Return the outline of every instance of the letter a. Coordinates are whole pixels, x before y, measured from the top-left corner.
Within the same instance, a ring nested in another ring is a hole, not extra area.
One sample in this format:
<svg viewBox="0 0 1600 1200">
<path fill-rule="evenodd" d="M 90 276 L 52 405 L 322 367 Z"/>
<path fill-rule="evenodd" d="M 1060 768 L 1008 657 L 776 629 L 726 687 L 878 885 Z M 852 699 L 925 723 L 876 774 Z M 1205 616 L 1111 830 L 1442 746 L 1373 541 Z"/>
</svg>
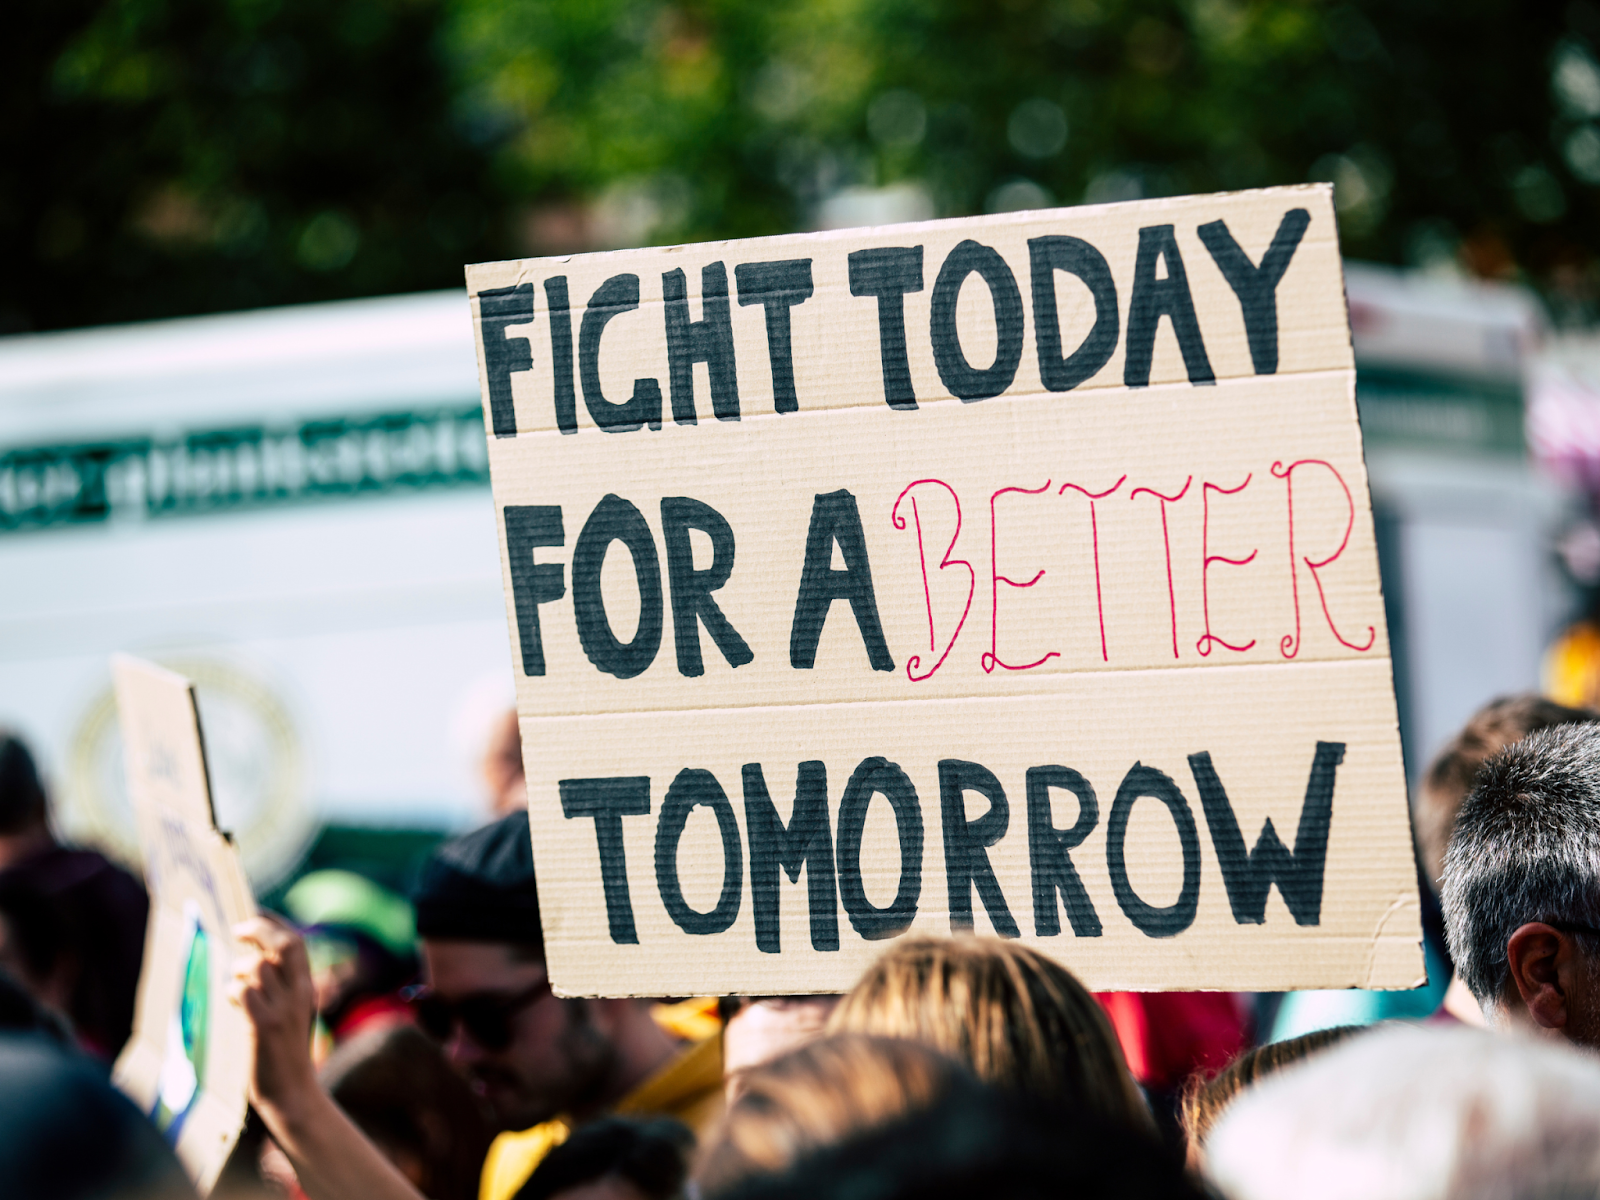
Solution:
<svg viewBox="0 0 1600 1200">
<path fill-rule="evenodd" d="M 873 670 L 892 671 L 896 668 L 882 631 L 856 498 L 844 489 L 816 496 L 807 540 L 803 570 L 792 626 L 790 656 L 794 669 L 812 669 L 821 633 L 834 601 L 842 599 L 850 603 Z M 833 544 L 838 543 L 846 566 L 843 571 L 831 569 Z"/>
</svg>

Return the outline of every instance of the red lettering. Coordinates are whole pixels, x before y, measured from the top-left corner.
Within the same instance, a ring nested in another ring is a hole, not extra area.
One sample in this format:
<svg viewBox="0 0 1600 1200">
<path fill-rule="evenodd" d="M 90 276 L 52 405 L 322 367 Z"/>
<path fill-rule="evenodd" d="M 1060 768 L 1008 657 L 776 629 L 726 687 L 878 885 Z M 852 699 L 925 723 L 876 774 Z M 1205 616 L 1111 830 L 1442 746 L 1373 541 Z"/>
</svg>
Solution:
<svg viewBox="0 0 1600 1200">
<path fill-rule="evenodd" d="M 1298 589 L 1298 564 L 1296 556 L 1294 517 L 1293 476 L 1296 469 L 1307 466 L 1320 466 L 1330 471 L 1343 490 L 1347 504 L 1347 525 L 1338 547 L 1326 558 L 1314 562 L 1308 555 L 1302 558 L 1314 580 L 1324 616 L 1336 640 L 1345 647 L 1360 652 L 1369 651 L 1375 643 L 1375 627 L 1369 626 L 1366 645 L 1358 645 L 1344 638 L 1333 621 L 1328 606 L 1320 572 L 1338 558 L 1347 547 L 1355 522 L 1355 507 L 1350 490 L 1337 469 L 1324 460 L 1297 460 L 1286 467 L 1280 462 L 1273 462 L 1271 473 L 1286 482 L 1290 563 L 1295 617 L 1295 631 L 1280 640 L 1280 653 L 1286 658 L 1295 658 L 1301 645 L 1301 616 Z"/>
<path fill-rule="evenodd" d="M 1093 555 L 1098 620 L 1103 662 L 1108 661 L 1100 571 L 1096 502 L 1114 493 L 1128 477 L 1125 473 L 1109 488 L 1096 494 L 1074 483 L 1065 483 L 1058 491 L 1058 496 L 1070 489 L 1083 493 L 1090 501 Z"/>
<path fill-rule="evenodd" d="M 1010 493 L 1036 495 L 1047 491 L 1051 485 L 1048 479 L 1042 487 L 1031 489 L 1012 487 L 1001 488 L 991 495 L 991 566 L 992 582 L 991 649 L 980 656 L 980 663 L 985 673 L 992 673 L 996 666 L 1012 671 L 1023 671 L 1035 668 L 1052 658 L 1059 657 L 1059 652 L 1050 652 L 1032 663 L 1016 665 L 1006 663 L 998 658 L 998 589 L 1001 582 L 1016 588 L 1032 588 L 1046 572 L 1042 568 L 1029 582 L 1021 583 L 1000 575 L 997 566 L 997 541 L 998 533 L 995 503 L 1000 496 Z"/>
<path fill-rule="evenodd" d="M 913 482 L 901 492 L 892 509 L 891 518 L 895 529 L 906 529 L 906 521 L 900 514 L 901 504 L 909 498 L 913 522 L 916 529 L 929 629 L 929 654 L 939 653 L 937 661 L 924 673 L 918 674 L 923 661 L 920 655 L 911 655 L 906 664 L 907 677 L 915 682 L 929 678 L 943 665 L 962 629 L 969 613 L 975 592 L 975 571 L 969 562 L 950 557 L 959 536 L 962 522 L 960 501 L 955 490 L 941 480 L 924 479 Z M 956 516 L 955 529 L 936 568 L 940 572 L 952 566 L 964 567 L 969 575 L 969 588 L 965 606 L 943 651 L 938 652 L 935 630 L 934 609 L 927 568 L 927 558 L 918 499 L 912 492 L 925 483 L 945 489 L 954 504 Z"/>
<path fill-rule="evenodd" d="M 1243 491 L 1249 484 L 1254 476 L 1251 472 L 1241 484 L 1233 488 L 1224 488 L 1206 481 L 1202 486 L 1203 508 L 1202 543 L 1202 595 L 1205 633 L 1197 642 L 1197 649 L 1203 658 L 1209 656 L 1213 643 L 1236 652 L 1246 652 L 1256 644 L 1255 638 L 1242 646 L 1231 644 L 1212 633 L 1209 612 L 1208 572 L 1211 565 L 1216 562 L 1232 565 L 1245 565 L 1253 561 L 1258 551 L 1253 549 L 1248 556 L 1242 559 L 1235 559 L 1209 553 L 1209 494 L 1213 491 L 1225 495 L 1232 495 Z"/>
<path fill-rule="evenodd" d="M 1172 652 L 1175 659 L 1179 658 L 1174 587 L 1166 504 L 1177 502 L 1185 496 L 1192 482 L 1192 475 L 1187 477 L 1183 486 L 1177 494 L 1168 496 L 1147 487 L 1135 488 L 1130 495 L 1130 500 L 1136 499 L 1142 494 L 1148 494 L 1157 498 L 1160 503 L 1160 511 L 1163 534 L 1166 573 L 1169 593 L 1169 608 L 1171 620 Z"/>
</svg>

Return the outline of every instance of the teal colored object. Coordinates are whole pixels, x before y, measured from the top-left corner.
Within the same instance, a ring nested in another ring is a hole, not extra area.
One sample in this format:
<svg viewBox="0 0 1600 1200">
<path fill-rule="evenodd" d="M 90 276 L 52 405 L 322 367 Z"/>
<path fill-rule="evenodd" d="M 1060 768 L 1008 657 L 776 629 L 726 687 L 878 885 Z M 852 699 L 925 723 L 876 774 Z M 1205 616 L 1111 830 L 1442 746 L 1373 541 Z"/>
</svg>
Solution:
<svg viewBox="0 0 1600 1200">
<path fill-rule="evenodd" d="M 1425 959 L 1428 981 L 1423 987 L 1408 991 L 1372 991 L 1355 989 L 1293 992 L 1284 997 L 1273 1025 L 1270 1041 L 1279 1042 L 1323 1029 L 1347 1025 L 1364 1026 L 1390 1020 L 1422 1021 L 1433 1015 L 1442 1003 L 1451 978 L 1448 967 L 1433 945 L 1425 941 Z"/>
<path fill-rule="evenodd" d="M 301 926 L 321 925 L 346 927 L 366 934 L 392 953 L 403 957 L 415 951 L 415 921 L 411 905 L 395 893 L 365 877 L 350 871 L 327 869 L 309 873 L 297 881 L 283 896 L 284 911 Z"/>
<path fill-rule="evenodd" d="M 159 1073 L 157 1098 L 150 1115 L 170 1145 L 177 1146 L 193 1104 L 205 1086 L 209 1041 L 209 1025 L 212 979 L 209 938 L 196 919 L 191 901 L 188 905 L 189 942 L 176 1011 L 170 1014 L 164 1058 Z"/>
<path fill-rule="evenodd" d="M 196 1077 L 202 1086 L 205 1079 L 209 1029 L 209 1012 L 211 981 L 209 940 L 203 928 L 197 928 L 186 965 L 180 1009 L 180 1024 L 184 1052 L 194 1065 Z"/>
</svg>

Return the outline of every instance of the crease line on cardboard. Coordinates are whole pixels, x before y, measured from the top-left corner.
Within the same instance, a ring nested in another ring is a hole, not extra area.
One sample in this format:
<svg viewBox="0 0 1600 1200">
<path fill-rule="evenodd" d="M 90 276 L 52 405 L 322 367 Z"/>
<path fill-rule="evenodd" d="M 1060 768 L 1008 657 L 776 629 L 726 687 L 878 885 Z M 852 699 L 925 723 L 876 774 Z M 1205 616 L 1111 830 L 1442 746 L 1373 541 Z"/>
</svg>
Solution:
<svg viewBox="0 0 1600 1200">
<path fill-rule="evenodd" d="M 1385 940 L 1384 930 L 1390 920 L 1407 908 L 1414 907 L 1420 912 L 1420 899 L 1415 893 L 1409 896 L 1402 894 L 1390 903 L 1375 923 L 1373 935 L 1367 947 L 1366 963 L 1362 976 L 1362 987 L 1369 990 L 1407 990 L 1422 986 L 1427 982 L 1425 964 L 1422 975 L 1404 988 L 1374 983 L 1377 955 Z M 1416 945 L 1418 959 L 1422 959 L 1421 946 L 1421 932 L 1419 924 L 1415 943 L 1408 937 L 1404 939 L 1407 945 Z"/>
<path fill-rule="evenodd" d="M 543 721 L 574 719 L 608 719 L 648 713 L 752 713 L 764 710 L 916 704 L 955 704 L 975 701 L 1008 702 L 1046 700 L 1071 694 L 1071 688 L 1051 685 L 1012 694 L 970 693 L 953 696 L 920 696 L 841 700 L 800 700 L 777 703 L 715 704 L 644 709 L 637 706 L 627 709 L 542 714 L 528 719 Z M 1323 668 L 1357 668 L 1381 664 L 1387 667 L 1391 659 L 1387 655 L 1380 657 L 1228 664 L 1190 664 L 1144 668 L 1128 668 L 1068 673 L 1066 679 L 1088 675 L 1099 681 L 1109 681 L 1118 676 L 1146 676 L 1152 673 L 1204 669 L 1227 674 L 1280 667 Z"/>
<path fill-rule="evenodd" d="M 1107 400 L 1119 395 L 1157 396 L 1174 391 L 1194 392 L 1201 390 L 1186 380 L 1174 380 L 1133 389 L 1121 383 L 1084 383 L 1069 393 L 1056 393 L 1045 390 L 1018 392 L 990 398 L 983 403 L 991 406 L 1032 401 L 1060 402 L 1067 396 L 1092 392 Z M 1270 375 L 1241 374 L 1218 377 L 1215 386 L 1258 381 L 1299 385 L 1324 377 L 1331 381 L 1345 378 L 1354 379 L 1355 367 L 1353 361 L 1349 365 L 1327 366 L 1280 372 Z M 803 406 L 793 413 L 780 413 L 764 410 L 741 414 L 738 424 L 745 425 L 755 421 L 786 420 L 808 417 L 836 417 L 840 414 L 862 410 L 898 411 L 888 407 L 880 397 L 853 404 L 808 408 Z M 519 429 L 513 437 L 499 439 L 491 433 L 487 438 L 491 449 L 539 436 L 566 437 L 552 424 Z M 918 406 L 941 405 L 957 406 L 957 411 L 969 410 L 971 405 L 953 396 L 942 394 L 917 398 Z M 604 433 L 598 426 L 580 424 L 578 432 Z M 720 427 L 716 423 L 703 421 L 689 429 Z M 674 423 L 663 421 L 663 429 L 676 427 Z M 916 410 L 906 410 L 906 415 L 914 415 Z"/>
</svg>

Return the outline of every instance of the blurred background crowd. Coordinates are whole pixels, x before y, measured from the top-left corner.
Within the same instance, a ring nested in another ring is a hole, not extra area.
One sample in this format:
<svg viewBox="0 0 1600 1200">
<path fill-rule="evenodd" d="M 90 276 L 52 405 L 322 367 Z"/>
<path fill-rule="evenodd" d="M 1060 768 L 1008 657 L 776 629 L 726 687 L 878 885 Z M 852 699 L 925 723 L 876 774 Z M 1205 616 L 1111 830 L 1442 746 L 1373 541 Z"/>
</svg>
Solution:
<svg viewBox="0 0 1600 1200">
<path fill-rule="evenodd" d="M 439 845 L 522 806 L 522 773 L 463 262 L 1316 181 L 1334 183 L 1428 937 L 1429 985 L 1414 993 L 1108 994 L 1077 1010 L 1075 981 L 1038 984 L 1115 1049 L 1167 1142 L 1180 1145 L 1184 1090 L 1213 1073 L 1236 1089 L 1339 1029 L 1390 1019 L 1472 1021 L 1478 1005 L 1454 977 L 1437 890 L 1455 811 L 1492 751 L 1600 703 L 1600 4 L 1296 0 L 704 0 L 63 0 L 12 14 L 0 61 L 0 728 L 0 1023 L 32 1025 L 108 1061 L 127 1037 L 145 913 L 106 658 L 134 649 L 197 681 L 221 824 L 233 831 L 262 903 L 299 929 L 315 1008 L 315 1054 L 326 1087 L 411 1183 L 433 1197 L 476 1196 L 512 1150 L 490 1151 L 494 1122 L 428 1036 L 413 898 Z M 1020 1172 L 1052 1169 L 1032 1119 L 965 1090 L 999 1077 L 967 1050 L 932 1062 L 875 1042 L 840 1051 L 896 1082 L 866 1109 L 829 1117 L 841 1129 L 920 1112 L 911 1158 L 956 1149 L 947 1100 Z M 681 1048 L 725 1032 L 725 1066 L 741 1073 L 740 1022 L 759 1049 L 818 1033 L 906 1036 L 907 1028 L 843 1023 L 816 1001 L 664 1000 L 649 1016 Z M 557 1195 L 619 1171 L 639 1195 L 675 1195 L 690 1171 L 683 1126 L 591 1125 L 530 1195 Z M 296 1165 L 256 1118 L 226 1186 L 297 1188 Z M 1416 1044 L 1365 1042 L 1374 1078 L 1408 1062 L 1419 1080 L 1458 1057 L 1492 1062 L 1486 1043 Z M 770 1119 L 836 1067 L 824 1056 L 768 1081 Z M 697 1171 L 731 1189 L 755 1170 L 726 1144 Z M 1594 1087 L 1530 1059 L 1528 1089 Z M 1127 1176 L 1125 1193 L 1189 1187 L 1179 1176 Z M 470 1028 L 464 1009 L 433 1006 L 434 1033 Z M 820 1146 L 822 1125 L 750 1139 Z M 1046 969 L 1009 966 L 1012 990 Z"/>
<path fill-rule="evenodd" d="M 304 873 L 269 912 L 237 928 L 230 997 L 247 1015 L 250 1112 L 212 1194 L 226 1200 L 555 1200 L 1052 1198 L 1353 1197 L 1558 1200 L 1600 1194 L 1600 804 L 1600 713 L 1521 693 L 1483 707 L 1428 767 L 1413 812 L 1430 979 L 1411 993 L 1089 993 L 1068 968 L 1017 942 L 970 935 L 894 940 L 845 995 L 579 999 L 551 991 L 527 810 L 518 809 L 438 845 L 423 861 L 406 898 L 351 870 Z M 0 743 L 0 1170 L 21 1198 L 175 1200 L 195 1194 L 158 1129 L 173 1130 L 158 1101 L 154 1122 L 106 1083 L 106 1065 L 129 1035 L 146 899 L 139 881 L 95 851 L 60 845 L 27 748 L 10 736 Z"/>
</svg>

